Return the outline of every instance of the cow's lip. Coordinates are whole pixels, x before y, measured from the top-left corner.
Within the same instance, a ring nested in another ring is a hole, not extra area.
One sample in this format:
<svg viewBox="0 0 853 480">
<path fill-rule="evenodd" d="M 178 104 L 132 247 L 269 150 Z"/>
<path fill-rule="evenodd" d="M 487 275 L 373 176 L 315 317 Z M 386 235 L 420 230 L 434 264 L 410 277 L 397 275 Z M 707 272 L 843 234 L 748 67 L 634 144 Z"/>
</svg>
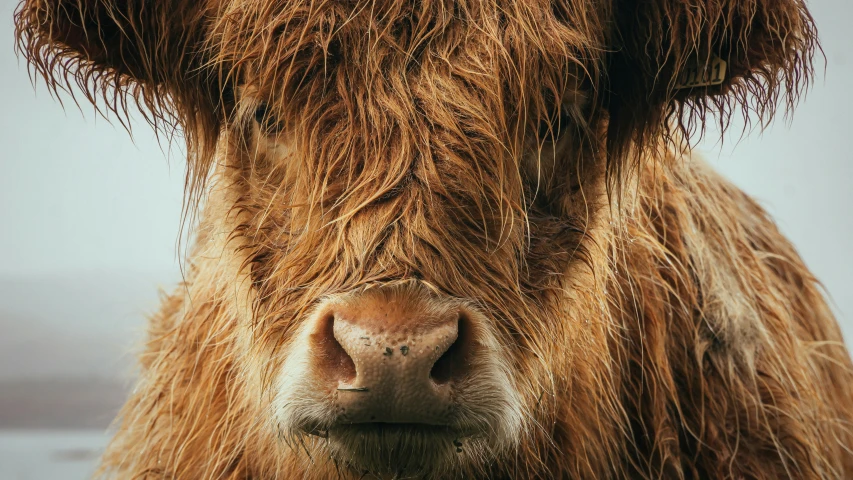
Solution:
<svg viewBox="0 0 853 480">
<path fill-rule="evenodd" d="M 369 421 L 367 422 L 353 422 L 349 423 L 343 422 L 336 425 L 335 427 L 342 427 L 356 429 L 401 429 L 433 430 L 440 431 L 455 430 L 450 424 L 436 424 L 412 422 L 391 422 Z"/>
</svg>

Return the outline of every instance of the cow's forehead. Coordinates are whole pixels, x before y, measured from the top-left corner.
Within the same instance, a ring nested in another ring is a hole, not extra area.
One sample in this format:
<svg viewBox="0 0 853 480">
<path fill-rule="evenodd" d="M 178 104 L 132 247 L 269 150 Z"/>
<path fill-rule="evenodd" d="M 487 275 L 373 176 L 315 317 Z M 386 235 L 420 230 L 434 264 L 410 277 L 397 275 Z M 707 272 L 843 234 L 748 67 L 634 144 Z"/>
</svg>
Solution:
<svg viewBox="0 0 853 480">
<path fill-rule="evenodd" d="M 285 82 L 284 89 L 304 89 L 328 91 L 337 88 L 381 90 L 388 97 L 431 84 L 436 98 L 453 93 L 440 91 L 445 84 L 461 80 L 471 87 L 468 92 L 492 93 L 511 97 L 531 94 L 535 84 L 559 91 L 569 79 L 581 77 L 595 79 L 606 43 L 606 9 L 587 2 L 521 2 L 500 0 L 401 2 L 321 2 L 304 0 L 284 2 L 264 1 L 242 1 L 226 3 L 223 14 L 212 24 L 208 40 L 208 51 L 227 68 L 239 71 L 239 76 L 255 84 L 260 91 L 273 90 Z"/>
</svg>

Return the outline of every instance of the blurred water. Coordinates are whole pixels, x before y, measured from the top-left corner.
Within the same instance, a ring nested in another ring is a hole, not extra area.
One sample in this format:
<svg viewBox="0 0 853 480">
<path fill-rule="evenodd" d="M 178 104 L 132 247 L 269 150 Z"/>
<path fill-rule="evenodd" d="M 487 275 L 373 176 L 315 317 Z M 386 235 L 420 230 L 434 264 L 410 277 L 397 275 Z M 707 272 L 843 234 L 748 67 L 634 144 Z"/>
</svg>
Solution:
<svg viewBox="0 0 853 480">
<path fill-rule="evenodd" d="M 16 431 L 0 430 L 0 480 L 83 480 L 89 478 L 93 473 L 100 455 L 107 443 L 108 438 L 104 432 L 84 430 L 78 431 Z"/>
</svg>

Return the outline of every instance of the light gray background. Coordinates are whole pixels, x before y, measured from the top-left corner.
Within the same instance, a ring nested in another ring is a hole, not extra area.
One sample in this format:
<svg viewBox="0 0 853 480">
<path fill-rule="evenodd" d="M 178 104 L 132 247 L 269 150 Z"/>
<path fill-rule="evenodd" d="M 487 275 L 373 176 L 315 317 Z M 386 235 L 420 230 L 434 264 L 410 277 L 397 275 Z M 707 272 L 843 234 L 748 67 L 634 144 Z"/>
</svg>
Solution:
<svg viewBox="0 0 853 480">
<path fill-rule="evenodd" d="M 17 479 L 85 478 L 107 438 L 102 432 L 122 401 L 132 370 L 132 347 L 143 338 L 146 315 L 157 309 L 159 285 L 170 290 L 180 277 L 176 253 L 180 216 L 184 165 L 179 150 L 169 159 L 145 124 L 137 125 L 134 144 L 125 131 L 97 117 L 87 105 L 82 112 L 67 102 L 64 110 L 40 84 L 34 93 L 25 68 L 13 55 L 11 18 L 16 0 L 0 0 L 0 331 L 0 480 Z M 817 0 L 810 3 L 821 33 L 828 66 L 789 124 L 779 120 L 763 134 L 755 132 L 738 141 L 738 135 L 729 134 L 723 146 L 712 140 L 699 146 L 713 166 L 759 200 L 775 218 L 828 291 L 849 343 L 853 336 L 853 257 L 850 250 L 853 237 L 852 143 L 853 139 L 853 70 L 851 66 L 853 5 L 846 0 Z"/>
<path fill-rule="evenodd" d="M 173 153 L 170 161 L 146 125 L 135 128 L 135 144 L 121 127 L 107 123 L 84 104 L 82 113 L 67 98 L 64 110 L 40 84 L 34 91 L 25 68 L 13 53 L 11 17 L 15 1 L 3 0 L 0 6 L 0 241 L 0 380 L 23 392 L 38 382 L 75 382 L 79 379 L 114 379 L 117 371 L 128 372 L 130 346 L 142 338 L 144 315 L 157 308 L 158 285 L 170 289 L 180 277 L 176 254 L 184 169 L 181 152 Z M 766 206 L 828 291 L 848 339 L 853 338 L 853 256 L 850 251 L 853 222 L 851 218 L 853 167 L 850 144 L 853 139 L 853 69 L 850 64 L 852 6 L 844 0 L 813 1 L 811 7 L 820 28 L 828 66 L 789 124 L 779 120 L 763 134 L 754 131 L 738 143 L 738 135 L 729 135 L 724 145 L 706 142 L 700 148 L 712 164 Z"/>
</svg>

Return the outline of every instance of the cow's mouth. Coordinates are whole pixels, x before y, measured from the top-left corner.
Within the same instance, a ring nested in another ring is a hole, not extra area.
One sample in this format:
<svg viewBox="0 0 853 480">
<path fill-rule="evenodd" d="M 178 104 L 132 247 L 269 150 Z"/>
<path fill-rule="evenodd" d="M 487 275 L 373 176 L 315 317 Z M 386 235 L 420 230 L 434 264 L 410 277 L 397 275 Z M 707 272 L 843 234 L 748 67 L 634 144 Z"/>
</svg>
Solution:
<svg viewBox="0 0 853 480">
<path fill-rule="evenodd" d="M 336 430 L 346 429 L 368 433 L 374 432 L 378 433 L 399 431 L 404 432 L 417 431 L 435 433 L 444 433 L 458 431 L 450 425 L 438 425 L 422 423 L 407 423 L 385 422 L 378 421 L 376 422 L 342 423 L 332 427 Z"/>
<path fill-rule="evenodd" d="M 458 437 L 470 436 L 476 433 L 470 429 L 465 430 L 449 425 L 440 425 L 421 423 L 408 423 L 386 422 L 371 422 L 348 423 L 344 422 L 337 423 L 327 428 L 305 428 L 304 433 L 326 439 L 331 434 L 351 433 L 362 435 L 412 434 L 420 435 L 425 434 L 454 436 Z"/>
</svg>

